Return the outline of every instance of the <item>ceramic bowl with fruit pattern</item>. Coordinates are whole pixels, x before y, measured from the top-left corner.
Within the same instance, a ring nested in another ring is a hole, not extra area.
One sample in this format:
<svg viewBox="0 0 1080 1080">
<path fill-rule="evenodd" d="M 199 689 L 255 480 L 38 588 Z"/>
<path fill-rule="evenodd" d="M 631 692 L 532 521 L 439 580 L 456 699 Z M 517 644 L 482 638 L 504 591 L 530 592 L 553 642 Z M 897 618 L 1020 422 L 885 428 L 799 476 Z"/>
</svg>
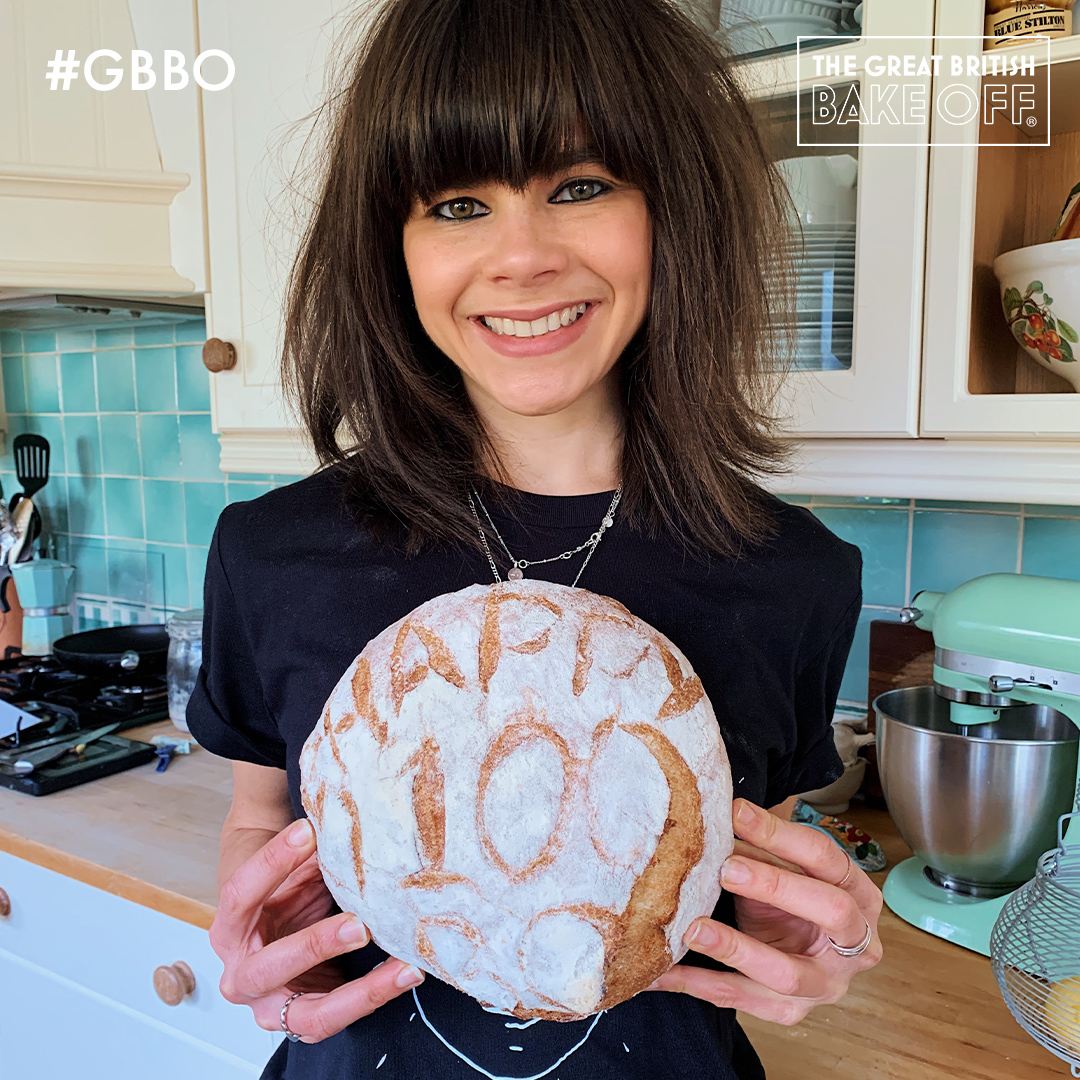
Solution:
<svg viewBox="0 0 1080 1080">
<path fill-rule="evenodd" d="M 1059 241 L 1021 248 L 1002 254 L 995 259 L 993 268 L 1000 286 L 1004 316 L 1014 337 L 1031 357 L 1068 381 L 1080 393 L 1080 339 L 1076 328 L 1080 326 L 1080 239 Z"/>
</svg>

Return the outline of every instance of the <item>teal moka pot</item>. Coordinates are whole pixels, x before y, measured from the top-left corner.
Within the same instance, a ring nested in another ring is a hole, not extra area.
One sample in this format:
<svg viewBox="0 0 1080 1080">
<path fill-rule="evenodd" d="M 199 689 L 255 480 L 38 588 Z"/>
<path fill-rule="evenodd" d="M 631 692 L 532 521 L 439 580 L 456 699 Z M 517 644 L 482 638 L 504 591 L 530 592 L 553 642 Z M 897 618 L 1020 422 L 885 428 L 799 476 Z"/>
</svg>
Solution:
<svg viewBox="0 0 1080 1080">
<path fill-rule="evenodd" d="M 75 566 L 54 559 L 42 558 L 16 563 L 11 569 L 23 613 L 22 652 L 28 655 L 43 655 L 51 653 L 53 641 L 72 633 L 71 604 Z"/>
<path fill-rule="evenodd" d="M 893 868 L 883 888 L 886 904 L 903 919 L 929 932 L 987 955 L 994 924 L 1009 895 L 1033 877 L 1040 855 L 1057 844 L 1058 818 L 1076 808 L 1080 735 L 1080 582 L 1024 575 L 996 573 L 971 580 L 946 593 L 919 592 L 901 618 L 934 634 L 934 685 L 891 691 L 876 698 L 878 761 L 886 801 L 898 831 L 916 855 Z M 1075 825 L 1063 842 L 1080 850 L 1080 835 Z"/>
</svg>

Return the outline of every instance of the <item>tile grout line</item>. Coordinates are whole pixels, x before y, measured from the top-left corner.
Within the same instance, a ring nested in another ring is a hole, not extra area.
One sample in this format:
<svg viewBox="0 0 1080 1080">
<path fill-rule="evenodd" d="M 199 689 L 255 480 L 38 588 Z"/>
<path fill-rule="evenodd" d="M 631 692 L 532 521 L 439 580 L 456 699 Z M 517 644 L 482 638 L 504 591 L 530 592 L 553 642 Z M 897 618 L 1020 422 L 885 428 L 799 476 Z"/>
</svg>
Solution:
<svg viewBox="0 0 1080 1080">
<path fill-rule="evenodd" d="M 907 537 L 905 561 L 905 589 L 904 600 L 905 604 L 910 602 L 912 593 L 911 570 L 913 542 L 913 533 L 915 500 L 911 499 L 908 506 Z"/>
<path fill-rule="evenodd" d="M 1022 504 L 1018 530 L 1018 540 L 1016 564 L 1016 574 L 1022 573 L 1023 551 L 1025 528 L 1025 521 L 1026 517 L 1025 510 L 1026 504 Z"/>
</svg>

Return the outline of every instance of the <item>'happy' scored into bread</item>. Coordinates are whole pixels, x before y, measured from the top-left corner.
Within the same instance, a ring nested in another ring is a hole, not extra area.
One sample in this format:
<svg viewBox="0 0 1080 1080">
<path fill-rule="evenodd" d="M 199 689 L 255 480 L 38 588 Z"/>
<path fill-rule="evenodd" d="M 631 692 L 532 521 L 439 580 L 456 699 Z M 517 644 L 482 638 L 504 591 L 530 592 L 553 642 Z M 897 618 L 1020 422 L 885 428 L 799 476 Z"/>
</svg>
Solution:
<svg viewBox="0 0 1080 1080">
<path fill-rule="evenodd" d="M 317 836 L 319 862 L 328 887 L 343 910 L 355 912 L 385 951 L 424 969 L 492 1007 L 519 1017 L 573 1020 L 613 1006 L 643 989 L 685 954 L 682 936 L 695 918 L 712 913 L 720 893 L 719 867 L 732 849 L 730 770 L 712 708 L 687 660 L 668 639 L 611 598 L 533 579 L 467 588 L 424 603 L 369 642 L 335 687 L 300 756 L 302 797 Z"/>
</svg>

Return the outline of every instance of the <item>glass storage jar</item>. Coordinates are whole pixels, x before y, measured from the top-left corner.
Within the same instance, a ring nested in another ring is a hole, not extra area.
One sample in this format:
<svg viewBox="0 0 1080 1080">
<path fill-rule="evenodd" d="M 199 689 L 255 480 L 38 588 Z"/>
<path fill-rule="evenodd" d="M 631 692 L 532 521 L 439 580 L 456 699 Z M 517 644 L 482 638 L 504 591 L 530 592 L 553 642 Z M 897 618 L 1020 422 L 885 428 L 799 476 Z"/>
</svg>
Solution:
<svg viewBox="0 0 1080 1080">
<path fill-rule="evenodd" d="M 173 614 L 167 621 L 169 639 L 166 676 L 167 680 L 169 716 L 176 727 L 187 733 L 186 706 L 195 683 L 202 659 L 202 609 L 191 609 Z"/>
</svg>

